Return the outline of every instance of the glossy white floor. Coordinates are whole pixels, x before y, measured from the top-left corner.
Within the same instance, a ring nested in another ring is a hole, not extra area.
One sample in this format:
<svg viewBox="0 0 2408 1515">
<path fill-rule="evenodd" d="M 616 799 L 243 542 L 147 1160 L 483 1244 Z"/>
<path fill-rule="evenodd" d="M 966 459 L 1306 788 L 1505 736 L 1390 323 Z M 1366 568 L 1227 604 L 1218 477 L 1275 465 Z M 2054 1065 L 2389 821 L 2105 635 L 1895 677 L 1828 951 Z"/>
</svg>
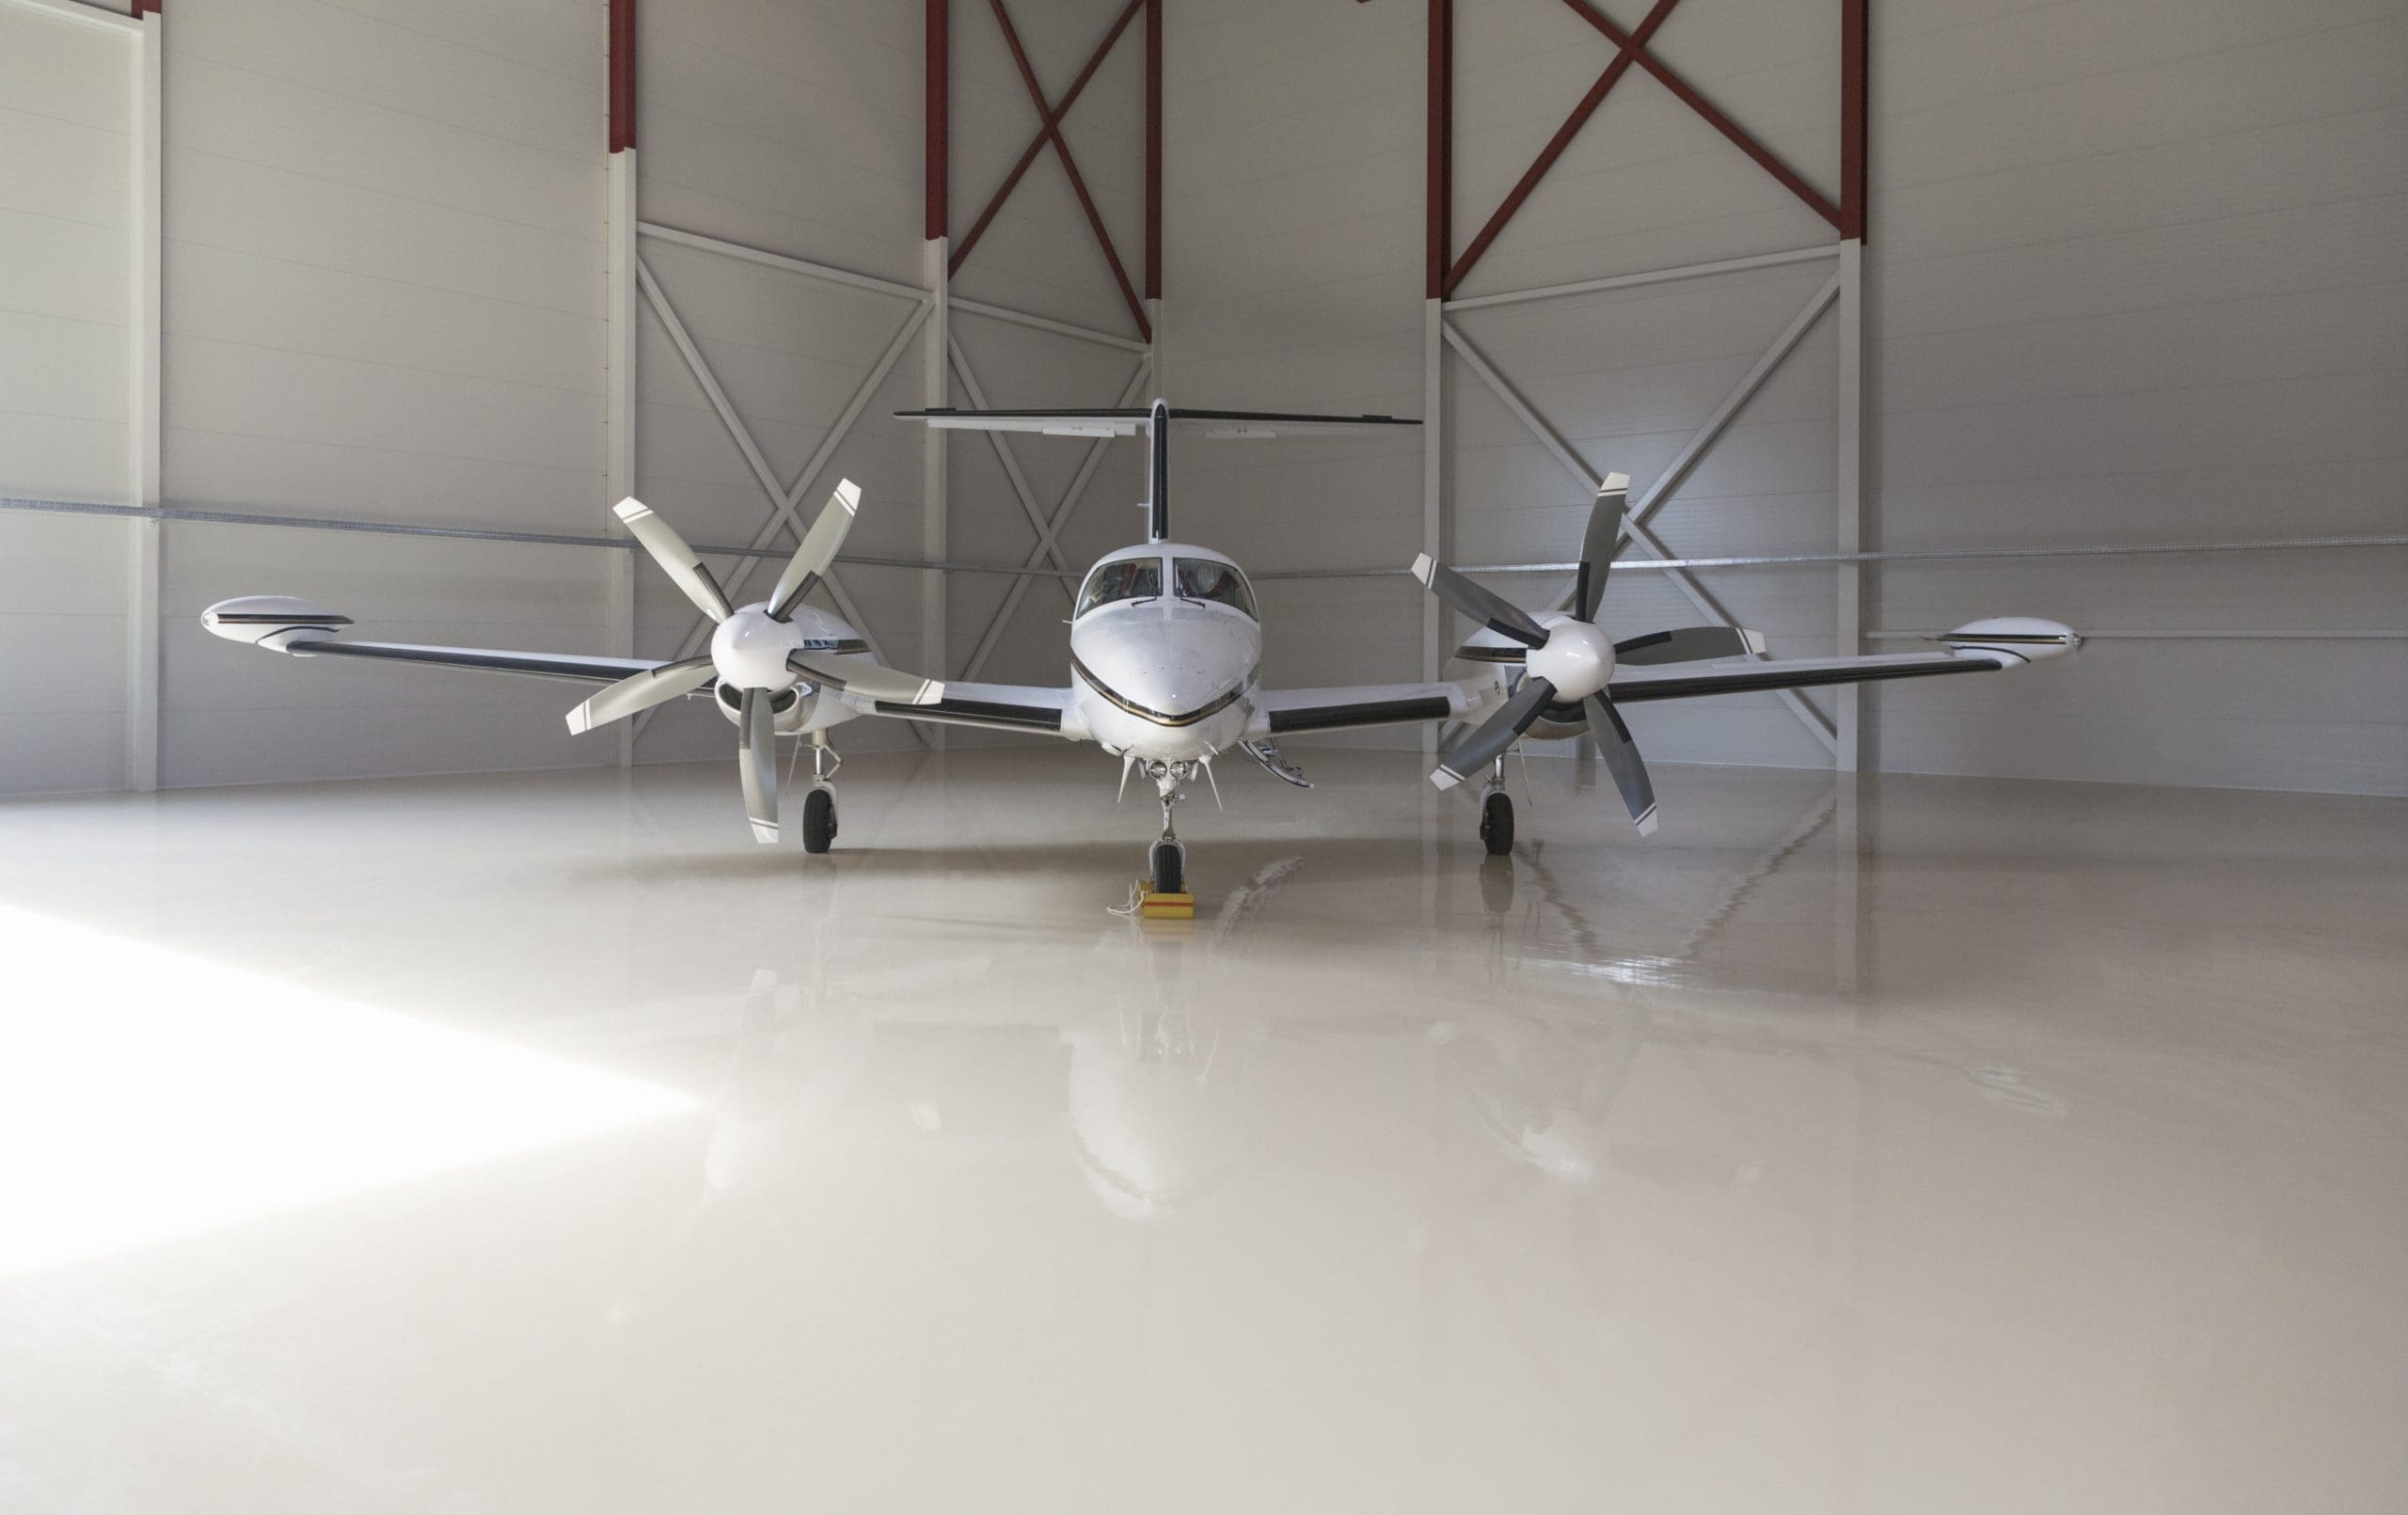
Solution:
<svg viewBox="0 0 2408 1515">
<path fill-rule="evenodd" d="M 1238 768 L 1182 818 L 1203 907 L 1192 929 L 1150 938 L 1114 917 L 1153 822 L 1091 752 L 855 760 L 833 857 L 752 845 L 728 765 L 194 793 L 0 806 L 0 1510 L 103 1512 L 1014 1510 L 2398 1510 L 2408 1481 L 2408 805 L 2332 798 L 1893 779 L 1842 792 L 1812 774 L 1663 768 L 1664 830 L 1641 844 L 1567 765 L 1536 768 L 1514 859 L 1484 862 L 1466 799 L 1434 796 L 1410 759 L 1312 753 L 1310 796 Z"/>
</svg>

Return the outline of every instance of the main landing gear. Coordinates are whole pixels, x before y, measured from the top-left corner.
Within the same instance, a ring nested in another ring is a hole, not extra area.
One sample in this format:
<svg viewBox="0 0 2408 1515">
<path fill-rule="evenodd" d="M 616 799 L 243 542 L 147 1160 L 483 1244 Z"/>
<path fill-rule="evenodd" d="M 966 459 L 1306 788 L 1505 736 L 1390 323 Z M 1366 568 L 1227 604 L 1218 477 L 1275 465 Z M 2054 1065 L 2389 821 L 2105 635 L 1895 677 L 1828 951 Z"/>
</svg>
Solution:
<svg viewBox="0 0 2408 1515">
<path fill-rule="evenodd" d="M 1483 797 L 1479 834 L 1488 853 L 1493 856 L 1505 856 L 1511 853 L 1514 840 L 1514 809 L 1510 796 L 1503 786 L 1503 763 L 1501 755 L 1495 763 Z"/>
<path fill-rule="evenodd" d="M 824 732 L 812 732 L 810 739 L 814 771 L 814 785 L 806 794 L 801 823 L 804 850 L 812 855 L 828 853 L 837 833 L 837 816 L 832 783 L 843 759 L 827 743 Z"/>
</svg>

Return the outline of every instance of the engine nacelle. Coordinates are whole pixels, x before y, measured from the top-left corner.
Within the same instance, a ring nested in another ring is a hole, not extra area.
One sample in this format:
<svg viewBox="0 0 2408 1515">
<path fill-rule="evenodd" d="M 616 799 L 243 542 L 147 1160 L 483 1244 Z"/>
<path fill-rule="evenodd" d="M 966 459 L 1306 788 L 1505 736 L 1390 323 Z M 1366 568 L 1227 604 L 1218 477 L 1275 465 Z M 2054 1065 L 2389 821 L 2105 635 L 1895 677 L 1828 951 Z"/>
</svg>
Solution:
<svg viewBox="0 0 2408 1515">
<path fill-rule="evenodd" d="M 804 731 L 822 696 L 820 686 L 806 680 L 799 680 L 793 686 L 777 692 L 769 698 L 777 734 L 791 735 Z M 740 726 L 743 689 L 722 680 L 714 688 L 714 702 L 731 724 Z"/>
</svg>

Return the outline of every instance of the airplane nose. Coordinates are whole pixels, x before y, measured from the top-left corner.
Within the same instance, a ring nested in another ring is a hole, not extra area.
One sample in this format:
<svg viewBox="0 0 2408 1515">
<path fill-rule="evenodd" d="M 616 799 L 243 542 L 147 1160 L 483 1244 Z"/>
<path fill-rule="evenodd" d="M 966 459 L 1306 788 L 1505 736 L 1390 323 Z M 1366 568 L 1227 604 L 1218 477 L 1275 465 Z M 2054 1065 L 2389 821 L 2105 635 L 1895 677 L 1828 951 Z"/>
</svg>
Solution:
<svg viewBox="0 0 2408 1515">
<path fill-rule="evenodd" d="M 1171 623 L 1117 618 L 1132 623 L 1083 628 L 1087 634 L 1074 636 L 1072 653 L 1082 673 L 1107 698 L 1148 717 L 1180 718 L 1200 712 L 1243 686 L 1253 666 L 1250 647 L 1212 622 Z"/>
</svg>

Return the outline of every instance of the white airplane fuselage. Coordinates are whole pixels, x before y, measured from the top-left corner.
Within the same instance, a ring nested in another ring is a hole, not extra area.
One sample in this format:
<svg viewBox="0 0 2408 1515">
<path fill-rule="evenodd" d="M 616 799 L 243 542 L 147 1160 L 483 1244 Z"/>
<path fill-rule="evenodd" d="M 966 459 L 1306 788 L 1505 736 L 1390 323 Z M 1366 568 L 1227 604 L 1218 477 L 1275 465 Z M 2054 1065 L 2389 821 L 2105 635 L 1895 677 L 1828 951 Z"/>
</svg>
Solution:
<svg viewBox="0 0 2408 1515">
<path fill-rule="evenodd" d="M 1245 737 L 1259 684 L 1262 639 L 1251 589 L 1234 560 L 1212 549 L 1160 541 L 1122 549 L 1099 560 L 1084 582 L 1070 629 L 1071 681 L 1079 715 L 1101 746 L 1114 754 L 1169 763 L 1206 760 L 1234 748 Z"/>
</svg>

